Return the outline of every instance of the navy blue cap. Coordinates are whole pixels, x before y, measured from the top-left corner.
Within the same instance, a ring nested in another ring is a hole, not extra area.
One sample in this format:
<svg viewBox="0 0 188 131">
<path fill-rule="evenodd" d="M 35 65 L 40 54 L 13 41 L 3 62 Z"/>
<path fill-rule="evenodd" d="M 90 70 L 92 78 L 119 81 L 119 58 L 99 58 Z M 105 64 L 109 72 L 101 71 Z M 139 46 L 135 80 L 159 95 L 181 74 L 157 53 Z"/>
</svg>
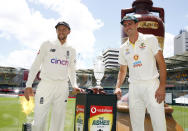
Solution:
<svg viewBox="0 0 188 131">
<path fill-rule="evenodd" d="M 68 23 L 67 23 L 63 21 L 62 22 L 58 22 L 56 26 L 55 25 L 56 30 L 59 25 L 63 25 L 67 27 L 67 29 L 68 27 L 70 31 L 71 29 Z"/>
</svg>

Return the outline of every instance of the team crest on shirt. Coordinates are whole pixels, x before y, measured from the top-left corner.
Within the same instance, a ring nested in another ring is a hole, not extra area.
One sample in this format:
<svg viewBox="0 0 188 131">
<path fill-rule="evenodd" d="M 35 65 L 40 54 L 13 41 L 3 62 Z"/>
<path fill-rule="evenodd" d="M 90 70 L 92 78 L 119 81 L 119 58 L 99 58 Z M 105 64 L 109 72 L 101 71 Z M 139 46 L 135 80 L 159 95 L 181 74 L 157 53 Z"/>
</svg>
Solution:
<svg viewBox="0 0 188 131">
<path fill-rule="evenodd" d="M 127 55 L 130 54 L 128 47 L 125 51 L 126 56 Z"/>
<path fill-rule="evenodd" d="M 69 59 L 70 55 L 70 51 L 68 51 L 70 50 L 66 51 L 66 59 Z"/>
<path fill-rule="evenodd" d="M 133 58 L 136 62 L 139 58 L 139 56 L 138 55 L 134 55 Z"/>
<path fill-rule="evenodd" d="M 141 49 L 145 49 L 145 47 L 146 47 L 144 43 L 141 43 L 139 47 Z"/>
</svg>

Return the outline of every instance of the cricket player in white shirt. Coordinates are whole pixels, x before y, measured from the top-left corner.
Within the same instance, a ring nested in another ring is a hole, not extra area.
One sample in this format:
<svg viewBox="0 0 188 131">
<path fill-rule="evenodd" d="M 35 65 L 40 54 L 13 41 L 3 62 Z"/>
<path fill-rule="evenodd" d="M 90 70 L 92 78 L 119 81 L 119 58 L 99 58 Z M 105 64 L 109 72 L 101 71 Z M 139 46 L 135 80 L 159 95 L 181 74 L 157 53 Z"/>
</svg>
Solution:
<svg viewBox="0 0 188 131">
<path fill-rule="evenodd" d="M 33 131 L 46 131 L 46 121 L 48 120 L 48 116 L 50 107 L 52 107 L 50 126 L 50 131 L 64 131 L 64 123 L 67 100 L 69 92 L 68 85 L 68 80 L 70 80 L 75 92 L 83 92 L 83 90 L 78 87 L 76 81 L 76 71 L 75 67 L 76 63 L 76 52 L 66 41 L 67 37 L 71 30 L 69 24 L 65 22 L 60 22 L 55 26 L 58 39 L 53 42 L 48 41 L 43 43 L 41 46 L 37 56 L 34 62 L 31 67 L 26 85 L 26 90 L 25 88 L 24 94 L 27 100 L 29 100 L 29 96 L 34 96 L 32 89 L 32 84 L 39 70 L 41 71 L 40 76 L 41 80 L 37 88 L 35 97 L 35 101 L 34 120 Z"/>
<path fill-rule="evenodd" d="M 166 131 L 166 124 L 164 108 L 165 93 L 166 75 L 166 67 L 163 55 L 160 47 L 159 46 L 158 41 L 155 36 L 151 35 L 142 34 L 137 31 L 138 19 L 133 16 L 124 16 L 121 22 L 124 28 L 124 32 L 128 35 L 128 40 L 120 47 L 119 56 L 119 60 L 120 68 L 116 85 L 115 94 L 121 96 L 121 91 L 120 87 L 122 84 L 125 78 L 128 66 L 129 70 L 129 107 L 131 123 L 133 131 L 144 131 L 144 123 L 146 108 L 147 108 L 151 118 L 153 129 L 155 131 Z M 157 68 L 156 61 L 159 67 L 159 74 Z M 158 78 L 160 74 L 160 81 Z"/>
</svg>

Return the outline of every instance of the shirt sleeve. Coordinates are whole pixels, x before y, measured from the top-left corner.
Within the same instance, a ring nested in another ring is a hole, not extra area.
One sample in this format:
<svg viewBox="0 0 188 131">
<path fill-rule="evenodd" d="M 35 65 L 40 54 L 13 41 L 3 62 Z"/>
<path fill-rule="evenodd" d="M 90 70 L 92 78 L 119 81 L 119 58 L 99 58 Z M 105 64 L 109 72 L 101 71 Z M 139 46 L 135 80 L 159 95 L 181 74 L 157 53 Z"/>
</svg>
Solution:
<svg viewBox="0 0 188 131">
<path fill-rule="evenodd" d="M 76 80 L 77 82 L 76 75 L 76 51 L 74 48 L 71 53 L 73 54 L 71 54 L 71 58 L 68 68 L 68 72 L 69 76 L 68 74 L 71 83 L 72 85 L 72 87 L 78 87 L 77 84 Z"/>
<path fill-rule="evenodd" d="M 149 44 L 153 54 L 154 54 L 154 56 L 158 53 L 159 49 L 160 51 L 161 49 L 159 45 L 158 40 L 155 36 L 151 35 L 147 40 L 148 44 Z"/>
<path fill-rule="evenodd" d="M 119 53 L 118 59 L 118 63 L 121 65 L 128 65 L 127 60 L 125 58 L 124 53 L 125 53 L 127 52 L 123 51 L 123 48 L 120 48 Z"/>
<path fill-rule="evenodd" d="M 45 48 L 46 44 L 44 42 L 41 46 L 39 51 L 30 69 L 27 82 L 26 83 L 26 89 L 28 87 L 32 87 L 33 82 L 36 77 L 36 76 L 40 69 L 43 59 L 45 55 Z"/>
</svg>

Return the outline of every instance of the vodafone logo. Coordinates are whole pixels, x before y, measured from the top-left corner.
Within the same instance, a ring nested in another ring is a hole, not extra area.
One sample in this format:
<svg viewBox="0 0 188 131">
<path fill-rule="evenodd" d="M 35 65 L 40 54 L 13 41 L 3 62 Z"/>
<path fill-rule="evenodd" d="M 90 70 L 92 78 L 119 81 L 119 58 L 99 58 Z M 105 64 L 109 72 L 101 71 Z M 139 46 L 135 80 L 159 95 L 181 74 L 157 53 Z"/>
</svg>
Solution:
<svg viewBox="0 0 188 131">
<path fill-rule="evenodd" d="M 91 105 L 90 108 L 90 117 L 91 117 L 104 114 L 112 114 L 113 112 L 113 106 L 103 106 Z"/>
<path fill-rule="evenodd" d="M 91 109 L 91 113 L 96 113 L 96 111 L 97 111 L 95 107 L 92 107 Z"/>
</svg>

